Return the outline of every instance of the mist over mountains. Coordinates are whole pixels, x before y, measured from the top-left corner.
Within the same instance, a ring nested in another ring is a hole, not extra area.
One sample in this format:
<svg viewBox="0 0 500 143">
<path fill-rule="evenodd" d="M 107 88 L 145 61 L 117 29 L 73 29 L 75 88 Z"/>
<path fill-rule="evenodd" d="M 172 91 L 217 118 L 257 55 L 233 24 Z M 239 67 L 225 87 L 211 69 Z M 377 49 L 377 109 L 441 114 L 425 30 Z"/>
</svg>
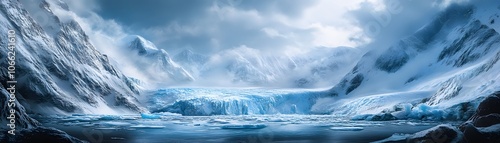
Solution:
<svg viewBox="0 0 500 143">
<path fill-rule="evenodd" d="M 333 46 L 279 47 L 275 50 L 251 47 L 244 44 L 211 52 L 203 52 L 190 48 L 182 48 L 173 54 L 166 51 L 171 47 L 161 47 L 142 36 L 118 32 L 115 37 L 93 31 L 96 26 L 77 14 L 67 2 L 56 0 L 5 0 L 0 3 L 0 34 L 0 44 L 5 47 L 9 44 L 8 30 L 14 30 L 16 34 L 15 50 L 16 92 L 12 93 L 6 81 L 10 78 L 8 68 L 0 68 L 0 78 L 2 82 L 0 103 L 2 107 L 14 110 L 17 121 L 15 125 L 29 132 L 42 131 L 47 134 L 65 136 L 64 132 L 52 129 L 46 129 L 33 117 L 37 116 L 78 115 L 111 115 L 140 114 L 142 118 L 148 118 L 150 114 L 178 114 L 184 116 L 243 115 L 275 115 L 279 114 L 304 115 L 340 115 L 355 120 L 377 121 L 386 120 L 412 120 L 463 121 L 472 118 L 482 101 L 490 95 L 499 92 L 500 54 L 500 7 L 482 2 L 453 2 L 448 4 L 428 21 L 410 34 L 388 40 L 384 38 L 372 38 L 372 43 L 348 46 Z M 1 112 L 1 124 L 9 124 L 9 112 Z M 279 37 L 287 37 L 268 29 L 263 32 Z M 8 49 L 2 47 L 0 58 L 7 58 Z M 15 94 L 15 107 L 11 107 L 9 99 L 11 94 Z M 7 67 L 11 64 L 2 59 L 0 66 Z"/>
</svg>

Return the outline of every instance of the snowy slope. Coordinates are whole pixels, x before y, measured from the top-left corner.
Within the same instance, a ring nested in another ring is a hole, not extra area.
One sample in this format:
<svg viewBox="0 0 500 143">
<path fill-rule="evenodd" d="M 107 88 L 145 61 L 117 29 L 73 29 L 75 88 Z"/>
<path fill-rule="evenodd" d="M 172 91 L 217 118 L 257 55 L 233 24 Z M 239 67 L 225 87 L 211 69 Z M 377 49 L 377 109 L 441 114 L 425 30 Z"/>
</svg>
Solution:
<svg viewBox="0 0 500 143">
<path fill-rule="evenodd" d="M 329 113 L 347 116 L 352 116 L 356 119 L 370 119 L 377 120 L 396 119 L 465 120 L 471 116 L 479 103 L 485 96 L 500 90 L 500 86 L 497 82 L 500 77 L 500 65 L 498 61 L 500 57 L 500 36 L 496 29 L 499 25 L 491 20 L 498 19 L 498 11 L 496 7 L 489 10 L 485 7 L 477 8 L 482 5 L 452 5 L 435 17 L 435 20 L 425 25 L 413 34 L 403 38 L 388 48 L 375 48 L 364 55 L 350 71 L 332 88 L 325 93 L 320 93 L 313 97 L 314 104 L 307 104 L 296 109 L 302 113 L 315 114 Z M 223 52 L 218 59 L 232 59 L 228 61 L 221 60 L 215 65 L 224 65 L 227 69 L 222 69 L 217 72 L 226 71 L 234 79 L 245 81 L 265 81 L 271 79 L 281 79 L 279 75 L 270 73 L 284 73 L 289 77 L 295 75 L 289 73 L 289 68 L 296 69 L 316 69 L 311 67 L 329 67 L 328 62 L 338 63 L 339 60 L 331 59 L 321 53 L 328 53 L 342 58 L 350 52 L 342 53 L 337 48 L 338 55 L 319 50 L 319 54 L 304 53 L 305 57 L 295 56 L 288 56 L 289 62 L 279 62 L 280 60 L 266 59 L 265 55 L 254 49 L 242 47 Z M 274 96 L 254 97 L 250 98 L 246 94 L 238 98 L 228 98 L 223 96 L 226 92 L 209 91 L 199 94 L 195 91 L 183 90 L 182 94 L 195 94 L 200 96 L 187 99 L 181 98 L 167 101 L 160 98 L 155 98 L 158 102 L 153 103 L 164 108 L 156 107 L 157 111 L 166 111 L 192 115 L 233 114 L 243 114 L 242 110 L 258 114 L 290 113 L 289 110 L 276 110 L 272 112 L 263 111 L 259 108 L 251 108 L 246 105 L 258 107 L 269 104 L 273 109 L 277 108 Z M 312 97 L 302 96 L 289 96 L 299 98 L 305 101 L 310 101 Z M 203 94 L 213 94 L 219 96 L 207 98 Z M 334 72 L 326 72 L 325 76 L 334 76 Z M 171 95 L 159 91 L 156 95 Z M 309 72 L 305 72 L 307 76 L 316 75 Z M 287 102 L 296 104 L 294 99 Z M 308 64 L 309 68 L 303 66 Z M 290 109 L 288 104 L 286 109 Z M 279 101 L 284 103 L 288 101 Z"/>
<path fill-rule="evenodd" d="M 24 114 L 24 108 L 33 113 L 82 113 L 111 114 L 144 111 L 143 104 L 152 112 L 173 112 L 185 115 L 230 115 L 253 114 L 321 114 L 330 113 L 342 115 L 379 114 L 377 118 L 458 119 L 466 119 L 485 95 L 500 90 L 498 82 L 500 69 L 498 62 L 500 58 L 499 12 L 497 8 L 480 5 L 452 5 L 430 23 L 424 26 L 413 34 L 402 38 L 391 46 L 386 48 L 375 48 L 361 57 L 357 49 L 345 47 L 327 48 L 311 48 L 300 53 L 275 55 L 256 49 L 243 46 L 221 51 L 210 57 L 185 50 L 172 58 L 165 50 L 157 48 L 153 43 L 139 36 L 131 36 L 123 39 L 127 44 L 121 51 L 128 57 L 117 66 L 127 65 L 116 69 L 110 62 L 107 56 L 102 54 L 90 43 L 87 35 L 73 19 L 54 14 L 52 10 L 67 11 L 67 6 L 59 1 L 41 0 L 36 3 L 22 3 L 13 0 L 1 2 L 0 31 L 5 32 L 13 28 L 18 33 L 17 54 L 19 101 L 23 108 L 17 109 L 25 119 L 25 126 L 37 124 Z M 153 84 L 166 84 L 170 86 L 174 85 L 219 86 L 311 87 L 325 87 L 335 83 L 334 87 L 325 92 L 304 90 L 243 89 L 177 88 L 155 90 L 138 99 L 140 93 L 139 86 Z M 7 80 L 7 71 L 3 67 L 0 71 L 2 81 Z M 2 46 L 6 46 L 6 35 L 2 35 L 1 42 Z M 7 61 L 0 61 L 0 66 L 7 67 Z M 362 115 L 356 119 L 375 118 Z M 30 17 L 36 12 L 40 16 Z M 0 58 L 7 57 L 1 53 Z M 4 53 L 8 49 L 0 49 Z M 2 95 L 6 95 L 3 88 Z"/>
<path fill-rule="evenodd" d="M 150 110 L 156 112 L 174 112 L 186 115 L 255 114 L 287 114 L 291 113 L 314 114 L 330 113 L 345 116 L 352 116 L 356 119 L 367 119 L 380 120 L 395 119 L 464 120 L 469 118 L 483 97 L 500 89 L 499 78 L 500 66 L 497 62 L 500 58 L 500 36 L 496 29 L 499 24 L 491 21 L 498 18 L 497 8 L 485 10 L 487 7 L 476 8 L 482 5 L 452 5 L 435 17 L 435 20 L 425 25 L 413 34 L 403 38 L 388 48 L 375 48 L 364 55 L 359 61 L 351 54 L 357 52 L 347 47 L 318 49 L 305 52 L 298 55 L 267 55 L 258 50 L 244 46 L 223 51 L 210 58 L 207 63 L 200 63 L 202 71 L 199 77 L 214 77 L 215 81 L 228 81 L 232 83 L 248 83 L 252 85 L 263 85 L 280 81 L 294 84 L 296 88 L 299 83 L 315 82 L 315 80 L 343 76 L 334 87 L 325 92 L 280 93 L 266 94 L 266 90 L 216 89 L 169 89 L 150 92 L 150 100 L 144 100 Z M 180 59 L 195 64 L 197 60 L 185 60 L 194 55 L 190 51 L 179 54 Z M 341 68 L 353 68 L 344 75 Z M 356 65 L 348 66 L 353 61 L 358 61 Z"/>
<path fill-rule="evenodd" d="M 361 51 L 355 48 L 347 47 L 339 47 L 333 48 L 321 47 L 311 49 L 311 50 L 302 54 L 291 57 L 297 66 L 295 73 L 296 78 L 292 81 L 300 87 L 331 87 L 331 82 L 335 83 L 339 82 L 344 75 L 348 73 L 350 69 L 354 67 L 356 62 L 361 58 Z"/>
<path fill-rule="evenodd" d="M 89 42 L 89 38 L 81 28 L 78 23 L 71 19 L 62 18 L 52 13 L 54 9 L 67 10 L 67 6 L 59 1 L 28 1 L 6 0 L 1 2 L 0 29 L 1 33 L 6 33 L 10 29 L 15 30 L 17 39 L 16 48 L 16 61 L 17 97 L 20 103 L 30 113 L 52 114 L 57 113 L 61 114 L 74 113 L 117 114 L 144 111 L 138 104 L 136 97 L 140 93 L 129 79 L 109 63 L 107 56 L 102 54 Z M 0 68 L 2 82 L 7 80 L 7 72 L 5 68 Z M 1 35 L 0 42 L 3 47 L 7 44 L 7 35 Z M 8 48 L 2 48 L 0 57 L 4 58 Z M 0 67 L 7 67 L 7 60 L 1 60 Z M 31 17 L 36 13 L 36 18 Z"/>
<path fill-rule="evenodd" d="M 194 81 L 194 78 L 182 67 L 172 60 L 170 56 L 166 51 L 162 49 L 158 49 L 153 43 L 147 40 L 140 36 L 128 36 L 122 40 L 126 43 L 131 43 L 124 47 L 123 54 L 129 57 L 121 60 L 128 60 L 121 63 L 125 63 L 127 67 L 132 68 L 138 73 L 146 79 L 142 79 L 150 84 L 161 83 L 170 83 L 168 84 L 176 83 L 176 84 Z M 126 68 L 122 68 L 123 72 L 128 72 Z M 130 74 L 127 76 L 133 76 L 138 74 Z"/>
<path fill-rule="evenodd" d="M 175 56 L 174 60 L 180 64 L 194 75 L 198 81 L 192 85 L 203 86 L 251 86 L 274 87 L 285 87 L 289 88 L 302 87 L 323 87 L 330 86 L 332 82 L 338 82 L 342 76 L 348 72 L 348 71 L 360 57 L 357 49 L 345 47 L 329 48 L 312 48 L 304 51 L 298 54 L 286 54 L 278 55 L 264 52 L 257 49 L 242 46 L 235 48 L 221 51 L 211 56 L 202 55 L 186 49 Z"/>
<path fill-rule="evenodd" d="M 498 18 L 499 10 L 495 7 L 486 7 L 479 5 L 451 5 L 432 22 L 424 26 L 412 35 L 404 38 L 390 47 L 383 50 L 375 49 L 365 54 L 358 64 L 343 79 L 330 90 L 331 94 L 338 95 L 330 104 L 330 110 L 336 114 L 359 114 L 384 112 L 394 112 L 402 104 L 406 103 L 410 104 L 410 108 L 424 105 L 434 109 L 455 110 L 458 105 L 465 105 L 462 109 L 456 110 L 474 110 L 480 98 L 500 89 L 500 84 L 498 83 L 500 68 L 498 61 L 500 57 L 500 36 L 497 30 L 499 24 L 491 22 Z M 387 100 L 374 100 L 379 98 L 387 98 Z M 364 108 L 348 108 L 357 106 Z M 486 21 L 484 17 L 489 17 Z"/>
<path fill-rule="evenodd" d="M 190 73 L 191 73 L 192 76 L 197 77 L 199 78 L 202 72 L 202 70 L 201 70 L 205 64 L 209 59 L 209 57 L 207 56 L 196 53 L 189 49 L 185 49 L 183 50 L 174 56 L 173 60 L 178 63 Z"/>
</svg>

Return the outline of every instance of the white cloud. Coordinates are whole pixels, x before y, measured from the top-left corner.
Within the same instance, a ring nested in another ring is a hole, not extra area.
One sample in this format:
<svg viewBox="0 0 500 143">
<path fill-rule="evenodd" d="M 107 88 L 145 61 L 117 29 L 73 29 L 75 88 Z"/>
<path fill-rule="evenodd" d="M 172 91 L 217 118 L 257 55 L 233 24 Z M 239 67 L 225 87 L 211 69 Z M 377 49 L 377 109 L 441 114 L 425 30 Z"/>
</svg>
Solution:
<svg viewBox="0 0 500 143">
<path fill-rule="evenodd" d="M 218 4 L 216 1 L 206 8 L 206 13 L 200 15 L 196 20 L 182 23 L 175 21 L 169 23 L 163 26 L 153 27 L 148 27 L 141 30 L 144 35 L 153 35 L 151 40 L 162 47 L 169 47 L 172 53 L 172 48 L 192 47 L 203 52 L 211 52 L 234 47 L 240 45 L 248 45 L 254 48 L 278 51 L 287 50 L 287 47 L 299 47 L 303 48 L 348 46 L 355 47 L 365 44 L 371 40 L 363 34 L 363 28 L 357 27 L 346 15 L 349 11 L 360 7 L 359 5 L 366 0 L 342 1 L 320 0 L 311 5 L 304 6 L 298 15 L 289 15 L 285 14 L 280 11 L 272 11 L 260 12 L 253 8 L 242 8 L 237 6 L 241 3 L 235 4 Z M 381 5 L 380 0 L 370 0 L 369 2 Z M 199 41 L 190 41 L 187 39 L 193 39 Z"/>
<path fill-rule="evenodd" d="M 353 37 L 354 37 L 360 33 L 362 33 L 362 29 L 358 27 L 345 28 L 322 25 L 321 23 L 316 23 L 309 26 L 309 28 L 314 29 L 314 30 L 313 34 L 315 38 L 312 42 L 315 47 L 335 47 L 342 46 L 355 47 L 365 43 L 369 40 L 367 37 L 361 37 L 362 40 L 354 40 Z"/>
<path fill-rule="evenodd" d="M 252 23 L 260 23 L 262 22 L 262 18 L 259 12 L 255 10 L 241 10 L 231 5 L 218 5 L 214 3 L 208 10 L 208 12 L 215 14 L 221 21 L 241 21 L 241 20 L 245 21 L 252 20 Z"/>
<path fill-rule="evenodd" d="M 277 38 L 277 37 L 281 38 L 285 38 L 289 37 L 272 28 L 269 28 L 265 27 L 267 28 L 262 28 L 261 30 L 270 37 L 273 38 Z"/>
<path fill-rule="evenodd" d="M 443 0 L 441 1 L 436 1 L 432 3 L 434 4 L 432 5 L 437 6 L 441 8 L 445 8 L 451 4 L 456 3 L 463 3 L 471 1 L 469 0 Z"/>
<path fill-rule="evenodd" d="M 381 9 L 385 8 L 381 0 L 359 0 L 343 1 L 319 0 L 316 4 L 309 7 L 306 7 L 301 16 L 297 18 L 291 18 L 281 15 L 275 15 L 269 18 L 275 19 L 282 24 L 292 28 L 301 29 L 309 31 L 309 35 L 297 34 L 295 35 L 304 35 L 298 39 L 293 40 L 299 40 L 303 46 L 312 47 L 316 47 L 320 46 L 325 47 L 331 47 L 346 46 L 355 47 L 363 45 L 371 41 L 364 33 L 363 29 L 354 24 L 353 23 L 353 19 L 348 17 L 347 13 L 354 9 L 358 9 L 361 3 L 366 2 L 376 5 Z M 311 38 L 306 36 L 313 36 Z"/>
<path fill-rule="evenodd" d="M 389 44 L 388 39 L 399 39 L 398 36 L 405 35 L 412 30 L 403 31 L 416 21 L 422 22 L 434 13 L 433 8 L 426 9 L 421 11 L 421 7 L 430 7 L 428 1 L 418 1 L 421 5 L 416 6 L 412 5 L 404 7 L 401 13 L 392 13 L 392 19 L 387 22 L 393 25 L 384 25 L 379 36 L 387 39 L 378 39 L 374 36 L 367 35 L 365 31 L 367 22 L 377 22 L 375 15 L 385 12 L 392 7 L 390 2 L 399 2 L 401 1 L 371 0 L 352 0 L 348 1 L 334 0 L 317 0 L 306 6 L 299 5 L 298 10 L 293 10 L 292 14 L 288 14 L 286 10 L 278 10 L 269 5 L 270 9 L 258 10 L 258 6 L 254 7 L 241 7 L 242 3 L 220 4 L 216 2 L 201 6 L 203 13 L 190 15 L 190 18 L 184 18 L 182 13 L 172 19 L 158 19 L 165 24 L 145 27 L 133 27 L 119 24 L 113 20 L 104 19 L 93 11 L 99 8 L 93 1 L 87 3 L 82 0 L 68 2 L 72 13 L 61 9 L 53 10 L 62 20 L 73 19 L 79 22 L 84 31 L 88 34 L 91 41 L 100 51 L 108 55 L 117 61 L 127 61 L 120 59 L 127 58 L 118 54 L 120 49 L 126 47 L 121 39 L 128 36 L 132 32 L 138 33 L 152 41 L 159 47 L 173 53 L 171 49 L 194 48 L 195 52 L 216 55 L 223 51 L 230 49 L 252 49 L 241 53 L 254 54 L 264 53 L 274 55 L 300 55 L 317 47 L 336 47 L 340 46 L 361 47 L 373 41 L 382 41 Z M 135 69 L 123 63 L 120 67 L 126 75 L 140 77 Z M 413 21 L 405 19 L 411 14 L 422 13 L 412 18 L 419 18 Z M 446 6 L 453 1 L 445 0 L 445 2 L 437 4 Z M 418 22 L 414 27 L 421 26 Z M 91 9 L 84 9 L 89 5 Z M 250 52 L 254 50 L 260 52 Z"/>
</svg>

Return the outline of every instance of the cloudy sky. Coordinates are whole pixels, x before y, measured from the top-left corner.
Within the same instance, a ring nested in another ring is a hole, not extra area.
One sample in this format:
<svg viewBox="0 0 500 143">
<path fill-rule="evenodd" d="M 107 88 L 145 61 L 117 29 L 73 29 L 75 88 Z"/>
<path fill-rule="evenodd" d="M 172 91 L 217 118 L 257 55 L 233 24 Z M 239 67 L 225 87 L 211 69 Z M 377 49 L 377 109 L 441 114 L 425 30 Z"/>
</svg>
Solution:
<svg viewBox="0 0 500 143">
<path fill-rule="evenodd" d="M 88 23 L 83 29 L 92 30 L 91 34 L 102 34 L 95 37 L 94 43 L 106 42 L 102 36 L 110 38 L 133 34 L 140 35 L 150 40 L 158 46 L 172 53 L 176 53 L 181 49 L 188 48 L 201 53 L 209 53 L 231 48 L 242 46 L 268 51 L 285 51 L 291 49 L 304 49 L 316 47 L 335 47 L 339 46 L 362 47 L 373 41 L 385 41 L 382 43 L 390 43 L 390 39 L 410 34 L 434 17 L 436 13 L 445 8 L 451 2 L 461 2 L 465 0 L 368 0 L 286 0 L 169 0 L 165 1 L 155 0 L 91 0 L 87 1 L 68 1 L 70 8 Z"/>
</svg>

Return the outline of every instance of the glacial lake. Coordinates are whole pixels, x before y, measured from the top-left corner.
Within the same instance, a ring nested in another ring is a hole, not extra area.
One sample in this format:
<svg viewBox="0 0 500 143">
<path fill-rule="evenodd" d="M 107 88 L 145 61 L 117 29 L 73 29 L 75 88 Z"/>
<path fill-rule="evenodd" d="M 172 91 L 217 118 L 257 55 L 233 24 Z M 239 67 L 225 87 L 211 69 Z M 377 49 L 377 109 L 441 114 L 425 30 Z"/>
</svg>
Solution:
<svg viewBox="0 0 500 143">
<path fill-rule="evenodd" d="M 369 142 L 381 140 L 396 135 L 412 134 L 435 126 L 444 122 L 408 120 L 384 121 L 352 121 L 343 117 L 332 115 L 247 115 L 201 116 L 184 116 L 173 114 L 166 114 L 146 116 L 148 119 L 140 115 L 97 115 L 75 114 L 70 116 L 35 116 L 35 118 L 45 126 L 54 127 L 80 139 L 95 143 L 185 143 L 202 143 L 213 142 L 242 143 L 273 142 L 285 143 L 292 142 L 314 143 L 329 142 L 344 143 Z M 462 122 L 445 122 L 448 124 L 456 125 Z"/>
</svg>

